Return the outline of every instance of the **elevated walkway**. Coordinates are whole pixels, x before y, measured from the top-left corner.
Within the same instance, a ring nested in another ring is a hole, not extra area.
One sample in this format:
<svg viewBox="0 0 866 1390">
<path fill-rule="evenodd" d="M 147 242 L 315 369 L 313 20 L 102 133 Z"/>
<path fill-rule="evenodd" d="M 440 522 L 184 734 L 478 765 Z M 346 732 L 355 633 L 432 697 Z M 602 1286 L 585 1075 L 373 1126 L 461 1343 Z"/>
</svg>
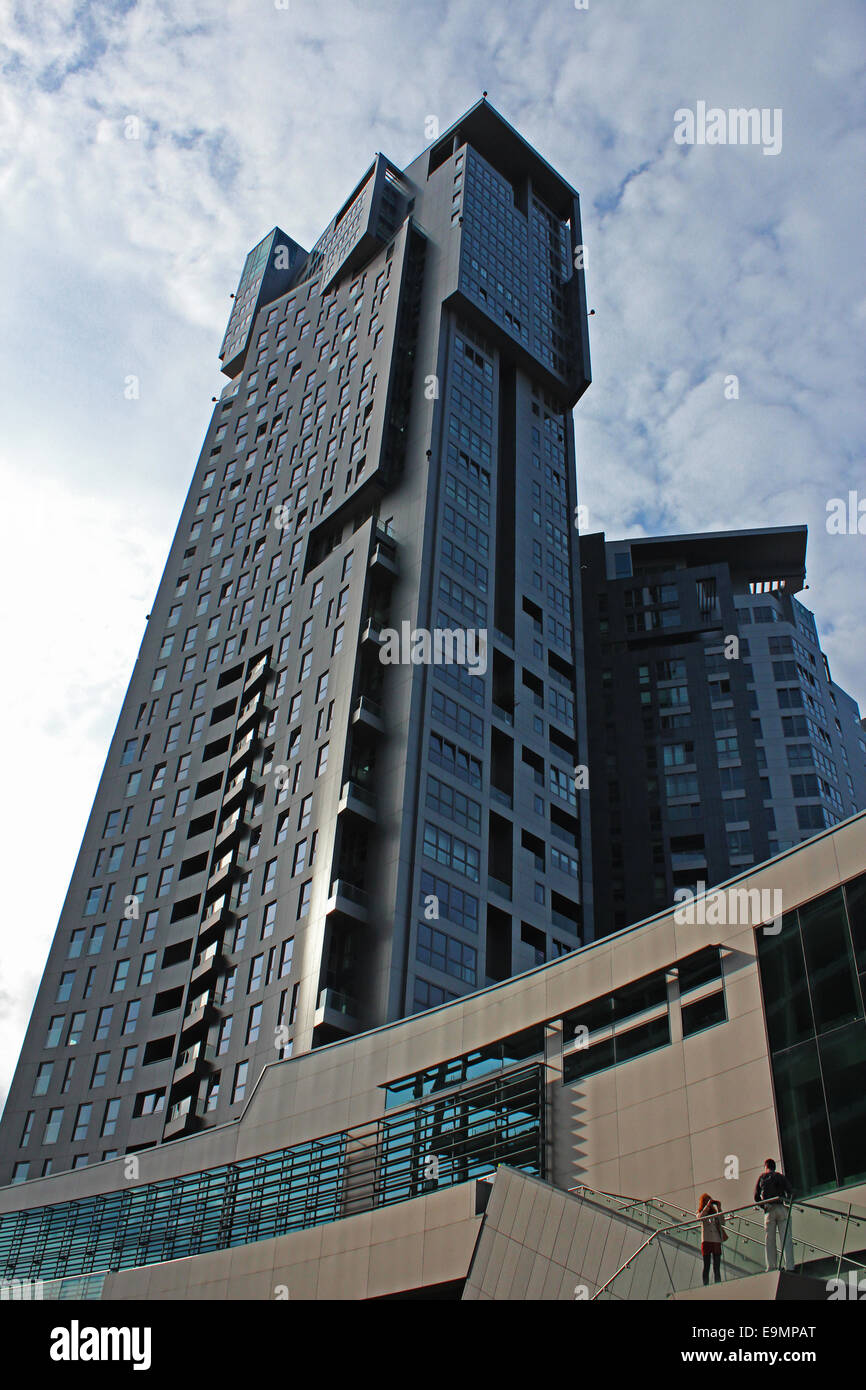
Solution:
<svg viewBox="0 0 866 1390">
<path fill-rule="evenodd" d="M 833 1198 L 833 1205 L 798 1201 L 789 1208 L 792 1235 L 793 1269 L 766 1271 L 763 1218 L 754 1205 L 723 1213 L 728 1239 L 723 1246 L 721 1284 L 702 1287 L 701 1221 L 676 1206 L 656 1198 L 641 1199 L 579 1187 L 567 1192 L 518 1171 L 498 1168 L 463 1293 L 464 1299 L 544 1299 L 640 1301 L 675 1298 L 828 1299 L 831 1281 L 866 1278 L 866 1211 Z"/>
</svg>

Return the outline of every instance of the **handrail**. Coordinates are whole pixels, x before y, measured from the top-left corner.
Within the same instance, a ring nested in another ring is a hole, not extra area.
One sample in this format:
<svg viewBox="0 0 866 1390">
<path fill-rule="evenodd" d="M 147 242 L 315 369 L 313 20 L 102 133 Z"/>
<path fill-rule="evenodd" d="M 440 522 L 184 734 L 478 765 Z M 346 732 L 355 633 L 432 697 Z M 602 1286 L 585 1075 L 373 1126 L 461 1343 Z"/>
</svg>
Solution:
<svg viewBox="0 0 866 1390">
<path fill-rule="evenodd" d="M 585 1185 L 580 1185 L 568 1191 L 576 1193 L 581 1191 L 591 1193 L 596 1196 L 609 1197 L 627 1204 L 621 1208 L 622 1215 L 630 1214 L 633 1208 L 643 1205 L 649 1206 L 654 1205 L 661 1213 L 665 1207 L 685 1217 L 690 1217 L 691 1213 L 675 1204 L 657 1197 L 652 1197 L 641 1199 L 626 1198 L 624 1194 L 611 1193 L 593 1189 Z M 741 1240 L 752 1242 L 764 1250 L 764 1241 L 760 1235 L 741 1230 L 736 1233 Z M 744 1211 L 748 1208 L 731 1209 L 738 1211 Z M 658 1228 L 659 1232 L 667 1228 Z M 695 1216 L 692 1221 L 700 1219 Z"/>
<path fill-rule="evenodd" d="M 569 1194 L 576 1194 L 584 1192 L 603 1197 L 608 1197 L 625 1202 L 630 1206 L 638 1205 L 642 1203 L 654 1203 L 671 1208 L 685 1216 L 691 1215 L 688 1211 L 676 1204 L 655 1196 L 638 1199 L 625 1194 L 615 1193 L 600 1189 L 593 1189 L 586 1184 L 579 1184 L 574 1187 L 566 1189 Z M 866 1222 L 866 1208 L 858 1207 L 849 1202 L 844 1203 L 847 1210 L 828 1207 L 811 1199 L 794 1197 L 787 1205 L 802 1206 L 814 1211 L 832 1216 L 837 1219 L 852 1219 L 856 1221 Z M 762 1203 L 756 1202 L 735 1210 L 746 1211 L 749 1205 L 761 1207 Z"/>
<path fill-rule="evenodd" d="M 707 1218 L 695 1217 L 688 1221 L 677 1222 L 653 1232 L 594 1294 L 591 1301 L 596 1300 L 610 1285 L 636 1258 L 646 1247 L 658 1237 L 666 1235 L 681 1228 L 702 1226 Z M 864 1265 L 843 1252 L 828 1251 L 804 1239 L 802 1244 L 814 1253 L 845 1261 L 856 1268 L 866 1269 Z M 765 1204 L 753 1202 L 740 1207 L 713 1213 L 715 1219 L 720 1220 L 746 1212 Z M 795 1203 L 786 1204 L 789 1209 L 792 1205 L 810 1209 L 809 1203 Z M 784 1254 L 784 1239 L 779 1256 L 780 1262 Z M 817 1207 L 818 1210 L 827 1211 L 831 1209 Z M 755 1239 L 747 1234 L 746 1239 Z M 790 1229 L 790 1215 L 787 1228 Z M 840 1216 L 844 1213 L 831 1213 Z"/>
</svg>

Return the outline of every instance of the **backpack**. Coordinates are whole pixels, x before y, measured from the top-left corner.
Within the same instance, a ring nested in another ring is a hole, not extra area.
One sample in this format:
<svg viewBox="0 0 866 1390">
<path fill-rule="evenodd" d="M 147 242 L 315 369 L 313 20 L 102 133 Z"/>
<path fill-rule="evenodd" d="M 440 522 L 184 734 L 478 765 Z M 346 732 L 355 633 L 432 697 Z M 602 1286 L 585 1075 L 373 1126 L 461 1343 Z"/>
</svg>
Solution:
<svg viewBox="0 0 866 1390">
<path fill-rule="evenodd" d="M 760 1180 L 760 1196 L 762 1200 L 770 1200 L 777 1201 L 789 1194 L 790 1186 L 785 1176 L 777 1172 L 763 1174 Z"/>
</svg>

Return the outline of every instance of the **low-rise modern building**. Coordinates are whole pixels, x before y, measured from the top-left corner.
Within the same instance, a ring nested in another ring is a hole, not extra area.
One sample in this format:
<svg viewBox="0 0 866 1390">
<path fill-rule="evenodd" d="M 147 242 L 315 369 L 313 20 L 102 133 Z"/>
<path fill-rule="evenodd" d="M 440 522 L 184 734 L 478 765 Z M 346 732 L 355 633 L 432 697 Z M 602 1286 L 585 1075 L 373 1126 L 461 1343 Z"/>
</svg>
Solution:
<svg viewBox="0 0 866 1390">
<path fill-rule="evenodd" d="M 866 1266 L 866 815 L 858 815 L 701 896 L 518 977 L 415 1016 L 262 1068 L 239 1117 L 208 1131 L 137 1154 L 0 1189 L 0 1279 L 43 1280 L 49 1296 L 139 1299 L 462 1297 L 471 1298 L 658 1298 L 689 1293 L 700 1281 L 697 1197 L 707 1190 L 730 1212 L 725 1281 L 752 1279 L 752 1297 L 826 1296 L 827 1278 Z M 794 1185 L 795 1272 L 764 1276 L 763 1231 L 752 1203 L 755 1180 L 767 1156 L 778 1158 Z"/>
<path fill-rule="evenodd" d="M 588 775 L 591 818 L 595 935 L 618 929 L 671 903 L 678 888 L 718 883 L 866 807 L 866 742 L 856 702 L 833 682 L 812 615 L 796 596 L 805 586 L 806 526 L 606 541 L 602 533 L 581 537 L 580 548 L 588 728 Z"/>
</svg>

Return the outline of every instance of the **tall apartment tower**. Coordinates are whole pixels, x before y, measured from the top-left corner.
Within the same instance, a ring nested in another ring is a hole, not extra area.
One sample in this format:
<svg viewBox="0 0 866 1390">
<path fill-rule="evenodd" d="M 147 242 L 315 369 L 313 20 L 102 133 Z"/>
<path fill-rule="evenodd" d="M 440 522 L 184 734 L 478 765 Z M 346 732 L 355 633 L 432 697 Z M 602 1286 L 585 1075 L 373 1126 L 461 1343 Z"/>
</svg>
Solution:
<svg viewBox="0 0 866 1390">
<path fill-rule="evenodd" d="M 0 1129 L 0 1184 L 90 1164 L 237 1118 L 264 1064 L 432 1006 L 569 951 L 588 938 L 589 838 L 573 782 L 583 719 L 571 410 L 590 380 L 578 195 L 484 100 L 402 172 L 379 153 L 309 254 L 276 227 L 247 257 L 221 351 L 227 382 L 210 423 L 129 686 L 55 936 Z"/>
<path fill-rule="evenodd" d="M 833 682 L 812 615 L 795 596 L 804 588 L 807 532 L 802 526 L 606 542 L 602 534 L 581 537 L 580 554 L 586 665 L 596 935 L 604 935 L 667 907 L 678 889 L 719 883 L 866 808 L 866 741 L 856 702 Z"/>
</svg>

